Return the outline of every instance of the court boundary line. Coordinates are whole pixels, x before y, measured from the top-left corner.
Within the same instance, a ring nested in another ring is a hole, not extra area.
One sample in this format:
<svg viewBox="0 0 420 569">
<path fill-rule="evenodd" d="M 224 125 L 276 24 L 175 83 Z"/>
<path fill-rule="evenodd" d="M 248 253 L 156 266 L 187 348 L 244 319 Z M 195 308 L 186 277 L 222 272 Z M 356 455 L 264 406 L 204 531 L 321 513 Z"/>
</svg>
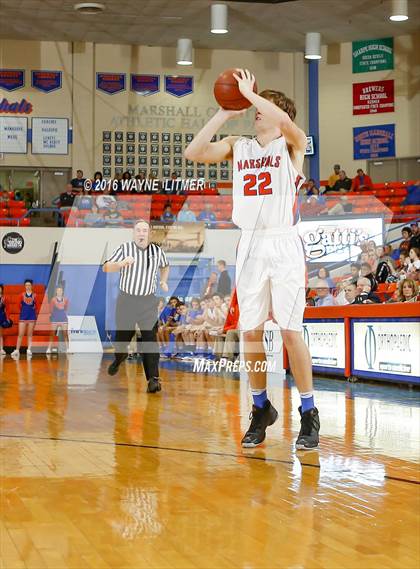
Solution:
<svg viewBox="0 0 420 569">
<path fill-rule="evenodd" d="M 208 451 L 192 449 L 166 447 L 155 445 L 140 444 L 119 442 L 112 442 L 96 440 L 91 440 L 63 438 L 23 435 L 17 435 L 0 433 L 0 438 L 6 438 L 50 441 L 67 442 L 113 446 L 133 448 L 178 452 L 210 456 L 214 456 L 234 458 L 243 458 L 251 460 L 281 464 L 293 465 L 294 461 L 283 459 L 279 459 L 267 457 L 256 456 L 245 454 L 224 453 L 216 451 Z M 383 479 L 401 482 L 405 482 L 411 484 L 420 485 L 420 481 L 387 475 L 385 474 Z M 302 462 L 298 459 L 302 467 L 309 467 L 321 469 L 321 465 Z M 318 452 L 318 449 L 315 449 L 311 452 Z M 305 453 L 310 451 L 301 451 Z"/>
</svg>

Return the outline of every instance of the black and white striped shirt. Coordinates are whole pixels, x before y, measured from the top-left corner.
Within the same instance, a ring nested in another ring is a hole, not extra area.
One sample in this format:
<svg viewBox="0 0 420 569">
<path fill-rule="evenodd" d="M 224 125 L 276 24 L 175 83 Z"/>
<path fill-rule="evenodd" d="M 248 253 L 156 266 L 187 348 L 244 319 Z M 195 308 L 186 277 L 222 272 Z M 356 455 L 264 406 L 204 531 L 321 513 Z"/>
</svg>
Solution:
<svg viewBox="0 0 420 569">
<path fill-rule="evenodd" d="M 124 267 L 120 272 L 119 289 L 127 294 L 140 296 L 145 295 L 154 294 L 157 287 L 157 277 L 158 269 L 168 266 L 168 262 L 165 254 L 161 247 L 155 243 L 151 243 L 144 249 L 139 248 L 134 241 L 124 243 L 117 248 L 112 255 L 106 262 L 119 262 L 129 256 L 133 257 L 135 261 L 132 265 Z"/>
</svg>

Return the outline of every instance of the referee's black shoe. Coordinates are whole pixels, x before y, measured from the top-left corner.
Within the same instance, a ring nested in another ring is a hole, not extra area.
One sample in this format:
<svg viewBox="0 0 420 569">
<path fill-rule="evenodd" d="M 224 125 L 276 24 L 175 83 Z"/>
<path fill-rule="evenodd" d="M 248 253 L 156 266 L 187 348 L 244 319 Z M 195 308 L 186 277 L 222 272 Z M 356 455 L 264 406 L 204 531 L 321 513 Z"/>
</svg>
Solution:
<svg viewBox="0 0 420 569">
<path fill-rule="evenodd" d="M 108 374 L 111 376 L 115 376 L 118 371 L 120 365 L 126 358 L 127 360 L 127 356 L 123 358 L 115 358 L 113 362 L 109 365 L 108 370 Z"/>
<path fill-rule="evenodd" d="M 267 400 L 262 408 L 256 407 L 254 404 L 250 416 L 251 420 L 251 424 L 248 430 L 245 434 L 241 442 L 242 447 L 248 448 L 252 448 L 257 446 L 265 440 L 267 427 L 275 423 L 278 417 L 278 413 L 269 400 Z"/>
<path fill-rule="evenodd" d="M 161 391 L 160 377 L 152 377 L 148 382 L 147 392 L 151 393 L 155 393 Z"/>
</svg>

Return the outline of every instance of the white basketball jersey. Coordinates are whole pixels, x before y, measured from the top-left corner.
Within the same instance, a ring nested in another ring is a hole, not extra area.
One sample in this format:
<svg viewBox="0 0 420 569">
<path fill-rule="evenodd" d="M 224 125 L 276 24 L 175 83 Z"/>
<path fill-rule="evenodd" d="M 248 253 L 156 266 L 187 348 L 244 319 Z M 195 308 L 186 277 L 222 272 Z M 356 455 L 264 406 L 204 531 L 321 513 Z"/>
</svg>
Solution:
<svg viewBox="0 0 420 569">
<path fill-rule="evenodd" d="M 285 138 L 281 136 L 262 148 L 256 138 L 251 139 L 242 137 L 237 140 L 233 147 L 233 208 L 232 219 L 237 226 L 245 230 L 273 228 L 285 228 L 293 226 L 299 221 L 298 202 L 298 192 L 305 179 L 296 169 L 292 163 L 288 150 Z"/>
</svg>

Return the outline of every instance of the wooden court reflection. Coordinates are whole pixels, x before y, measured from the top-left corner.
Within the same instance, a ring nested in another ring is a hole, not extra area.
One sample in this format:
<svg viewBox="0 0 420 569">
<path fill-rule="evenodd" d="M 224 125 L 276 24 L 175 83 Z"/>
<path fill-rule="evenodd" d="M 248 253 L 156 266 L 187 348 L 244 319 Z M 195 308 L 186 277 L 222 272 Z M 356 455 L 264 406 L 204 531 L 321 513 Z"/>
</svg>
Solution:
<svg viewBox="0 0 420 569">
<path fill-rule="evenodd" d="M 163 371 L 163 393 L 153 396 L 145 394 L 145 382 L 137 377 L 135 365 L 128 362 L 116 378 L 106 376 L 107 361 L 87 356 L 71 356 L 65 359 L 0 360 L 1 504 L 1 566 L 8 569 L 36 567 L 219 568 L 417 568 L 419 564 L 419 539 L 418 414 L 418 402 L 406 392 L 395 399 L 395 388 L 372 394 L 361 386 L 336 389 L 328 380 L 316 396 L 322 422 L 321 451 L 295 455 L 292 444 L 298 430 L 295 390 L 287 380 L 269 389 L 281 415 L 262 449 L 242 451 L 239 441 L 248 422 L 249 404 L 246 384 L 229 378 L 199 375 L 169 368 Z"/>
</svg>

